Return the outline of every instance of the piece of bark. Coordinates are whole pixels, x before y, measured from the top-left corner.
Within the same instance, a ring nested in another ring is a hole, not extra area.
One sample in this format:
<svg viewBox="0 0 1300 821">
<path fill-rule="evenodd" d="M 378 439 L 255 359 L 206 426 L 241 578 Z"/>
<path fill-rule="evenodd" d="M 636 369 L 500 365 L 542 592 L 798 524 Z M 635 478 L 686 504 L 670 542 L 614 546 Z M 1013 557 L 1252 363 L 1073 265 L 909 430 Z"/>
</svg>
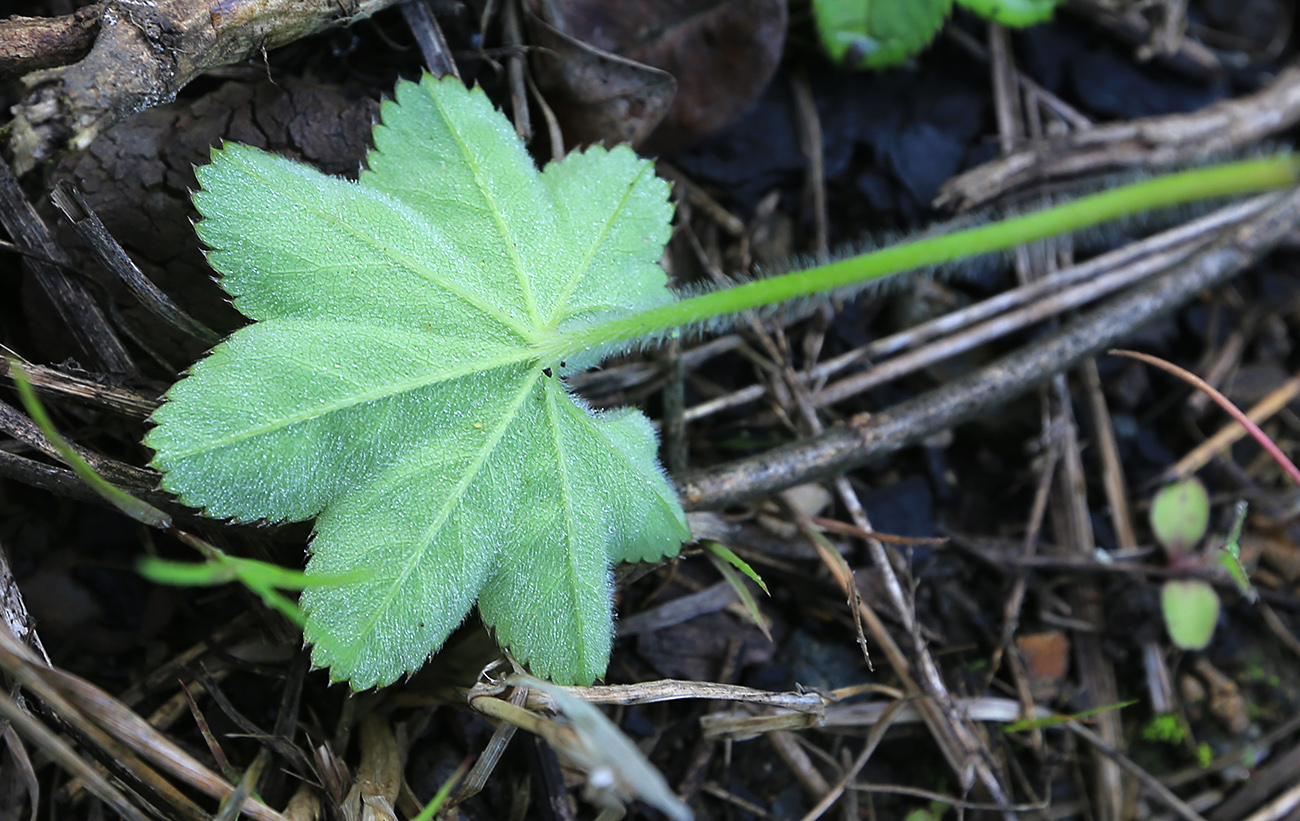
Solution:
<svg viewBox="0 0 1300 821">
<path fill-rule="evenodd" d="M 74 182 L 113 237 L 154 284 L 201 323 L 225 333 L 246 322 L 232 307 L 203 256 L 191 223 L 196 216 L 189 195 L 198 186 L 192 168 L 209 161 L 210 148 L 226 140 L 244 143 L 309 163 L 329 174 L 355 176 L 365 157 L 379 102 L 356 90 L 285 77 L 276 81 L 228 82 L 196 100 L 156 107 L 104 131 L 88 150 L 62 158 L 51 171 L 51 183 Z M 121 287 L 109 283 L 124 317 L 133 328 L 144 329 L 151 345 L 174 354 L 177 367 L 199 356 L 208 346 L 153 321 Z M 58 229 L 65 245 L 75 252 L 82 244 L 71 227 L 61 220 Z M 84 268 L 97 268 L 87 253 Z"/>
<path fill-rule="evenodd" d="M 77 151 L 87 148 L 103 130 L 134 113 L 171 101 L 185 84 L 209 69 L 247 59 L 330 26 L 348 24 L 395 4 L 398 0 L 150 0 L 104 0 L 98 20 L 99 30 L 93 46 L 83 59 L 71 65 L 31 72 L 22 79 L 27 89 L 24 100 L 14 107 L 10 141 L 16 171 L 20 175 L 65 147 Z"/>
<path fill-rule="evenodd" d="M 70 334 L 79 353 L 91 367 L 108 373 L 127 374 L 135 370 L 132 361 L 86 284 L 70 275 L 65 267 L 70 260 L 64 249 L 27 199 L 8 165 L 0 159 L 0 224 L 18 244 L 41 255 L 44 259 L 25 257 L 22 263 L 39 287 L 40 293 L 52 306 L 60 321 L 60 329 Z"/>
<path fill-rule="evenodd" d="M 1300 63 L 1294 63 L 1279 73 L 1269 86 L 1254 94 L 1222 101 L 1194 112 L 1155 116 L 1100 126 L 1060 138 L 1031 143 L 1005 156 L 972 169 L 944 183 L 933 205 L 940 210 L 961 211 L 976 207 L 1006 193 L 1034 184 L 1101 171 L 1131 169 L 1143 170 L 1180 165 L 1249 150 L 1300 122 Z"/>
<path fill-rule="evenodd" d="M 0 21 L 0 77 L 17 76 L 40 69 L 66 65 L 82 58 L 91 48 L 98 28 L 101 11 L 99 3 L 79 9 L 71 14 L 53 18 L 11 17 Z"/>
</svg>

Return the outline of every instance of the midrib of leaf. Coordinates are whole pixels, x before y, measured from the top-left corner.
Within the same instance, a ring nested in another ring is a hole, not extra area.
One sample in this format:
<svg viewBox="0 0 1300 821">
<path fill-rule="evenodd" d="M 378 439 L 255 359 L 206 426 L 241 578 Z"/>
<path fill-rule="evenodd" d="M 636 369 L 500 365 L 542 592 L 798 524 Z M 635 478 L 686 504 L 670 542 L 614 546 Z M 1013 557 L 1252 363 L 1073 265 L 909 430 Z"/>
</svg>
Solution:
<svg viewBox="0 0 1300 821">
<path fill-rule="evenodd" d="M 481 167 L 470 152 L 461 132 L 454 124 L 458 122 L 456 118 L 451 117 L 437 95 L 429 94 L 434 104 L 441 114 L 467 165 L 473 172 L 475 182 L 495 221 L 511 261 L 535 329 L 541 329 L 543 325 L 531 283 L 524 268 L 514 236 L 506 224 L 496 199 L 492 196 Z M 538 341 L 530 334 L 523 334 L 531 343 Z"/>
<path fill-rule="evenodd" d="M 487 361 L 473 361 L 451 370 L 400 382 L 387 384 L 373 390 L 281 418 L 267 424 L 247 429 L 187 450 L 179 449 L 169 451 L 168 459 L 180 459 L 235 444 L 257 436 L 275 432 L 294 425 L 336 412 L 401 394 L 431 385 L 490 370 L 537 359 L 536 353 L 530 349 L 523 349 L 511 355 Z"/>
<path fill-rule="evenodd" d="M 276 190 L 291 201 L 318 215 L 326 222 L 343 228 L 353 237 L 403 266 L 427 281 L 456 295 L 491 318 L 495 319 L 529 343 L 537 343 L 537 324 L 532 327 L 521 325 L 513 318 L 496 306 L 483 300 L 475 294 L 441 277 L 421 260 L 409 257 L 379 243 L 372 234 L 359 229 L 306 199 L 296 196 L 295 192 L 275 186 L 271 180 L 234 157 L 229 157 L 230 161 L 244 169 L 246 173 L 260 180 L 271 190 Z M 536 309 L 531 304 L 531 297 L 529 293 L 530 309 L 536 323 Z M 373 188 L 368 188 L 372 193 L 384 196 L 383 192 Z M 513 243 L 507 243 L 513 251 Z"/>
<path fill-rule="evenodd" d="M 550 417 L 553 443 L 560 468 L 558 472 L 562 490 L 567 539 L 571 540 L 577 529 L 576 515 L 573 504 L 573 495 L 569 480 L 568 464 L 564 445 L 560 434 L 561 426 L 559 411 L 555 403 L 555 390 L 546 390 L 547 410 Z M 565 580 L 569 588 L 570 601 L 577 601 L 580 597 L 580 574 L 573 565 L 574 550 L 570 549 L 566 551 Z M 579 660 L 579 669 L 584 670 L 588 669 L 587 657 L 588 651 L 585 630 L 578 630 L 576 647 Z M 572 402 L 566 399 L 566 403 L 573 407 Z"/>
<path fill-rule="evenodd" d="M 548 327 L 554 328 L 566 315 L 561 315 L 568 305 L 574 291 L 591 266 L 592 261 L 608 237 L 613 226 L 631 198 L 633 192 L 651 165 L 647 162 L 642 167 L 636 177 L 625 189 L 623 196 L 609 218 L 605 220 L 599 235 L 589 247 L 566 284 L 561 290 L 560 298 L 556 301 L 554 311 L 548 322 Z"/>
<path fill-rule="evenodd" d="M 539 368 L 528 378 L 523 381 L 520 391 L 500 418 L 500 424 L 490 432 L 478 454 L 455 487 L 450 489 L 432 524 L 422 533 L 418 543 L 422 546 L 413 552 L 363 626 L 358 631 L 358 635 L 365 635 L 374 629 L 380 617 L 397 597 L 399 589 L 413 570 L 420 564 L 433 542 L 433 538 L 445 524 L 447 518 L 460 502 L 462 496 L 478 475 L 517 416 L 521 407 L 542 375 Z M 424 470 L 426 466 L 422 463 L 408 470 L 385 478 L 383 483 L 371 487 L 371 496 L 395 484 L 400 484 L 410 476 Z"/>
</svg>

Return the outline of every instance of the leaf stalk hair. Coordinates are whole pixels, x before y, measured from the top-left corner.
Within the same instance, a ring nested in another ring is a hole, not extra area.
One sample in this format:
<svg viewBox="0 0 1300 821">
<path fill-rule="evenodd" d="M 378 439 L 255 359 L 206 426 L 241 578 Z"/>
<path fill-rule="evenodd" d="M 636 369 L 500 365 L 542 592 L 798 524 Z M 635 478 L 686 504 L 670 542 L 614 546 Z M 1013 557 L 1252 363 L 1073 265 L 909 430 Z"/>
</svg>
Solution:
<svg viewBox="0 0 1300 821">
<path fill-rule="evenodd" d="M 1268 157 L 1223 163 L 1171 174 L 1118 187 L 1036 212 L 946 234 L 914 240 L 843 260 L 698 295 L 635 314 L 563 333 L 539 352 L 542 359 L 559 359 L 596 348 L 614 346 L 699 322 L 875 280 L 898 273 L 1000 251 L 1151 210 L 1203 200 L 1282 188 L 1300 183 L 1300 156 L 1284 153 Z"/>
</svg>

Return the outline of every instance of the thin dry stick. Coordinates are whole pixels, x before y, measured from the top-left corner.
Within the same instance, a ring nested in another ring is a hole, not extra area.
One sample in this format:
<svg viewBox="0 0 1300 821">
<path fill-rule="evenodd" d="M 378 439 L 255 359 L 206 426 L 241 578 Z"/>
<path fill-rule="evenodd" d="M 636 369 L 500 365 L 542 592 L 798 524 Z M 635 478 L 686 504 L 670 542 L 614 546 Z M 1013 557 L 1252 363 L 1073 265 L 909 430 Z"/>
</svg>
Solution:
<svg viewBox="0 0 1300 821">
<path fill-rule="evenodd" d="M 1002 155 L 1009 154 L 1025 141 L 1026 105 L 1037 114 L 1037 106 L 1021 93 L 1020 76 L 1013 59 L 1009 33 L 1001 25 L 989 25 L 987 37 L 996 115 Z M 1020 613 L 1027 587 L 1026 574 L 1018 573 L 1003 609 L 1003 626 L 999 643 L 995 648 L 986 681 L 991 684 L 1000 666 L 1005 650 L 1013 644 L 1020 619 Z M 1048 468 L 1042 472 L 1022 554 L 1032 554 L 1048 499 L 1052 477 L 1059 459 L 1059 449 L 1049 443 Z M 1032 694 L 1019 653 L 1012 652 L 1009 667 L 1025 715 L 1032 714 L 1033 704 Z M 1029 265 L 1028 249 L 1017 248 L 1014 255 L 1023 288 L 1052 278 L 1027 276 Z M 1031 745 L 1040 752 L 1044 746 L 1042 729 L 1035 727 L 1031 734 Z M 1044 430 L 1050 430 L 1050 421 L 1044 413 Z M 1033 123 L 1041 126 L 1040 117 L 1034 116 Z"/>
<path fill-rule="evenodd" d="M 1273 207 L 1217 239 L 1209 249 L 1195 254 L 1178 266 L 1066 324 L 1060 331 L 1043 336 L 978 370 L 948 382 L 926 394 L 869 416 L 854 417 L 820 435 L 676 478 L 680 501 L 687 510 L 714 508 L 742 502 L 796 485 L 832 476 L 908 446 L 1022 394 L 1047 380 L 1052 375 L 1114 345 L 1137 326 L 1166 314 L 1208 288 L 1216 286 L 1238 274 L 1300 225 L 1300 192 L 1288 192 Z"/>
<path fill-rule="evenodd" d="M 1281 643 L 1296 656 L 1300 658 L 1300 641 L 1286 623 L 1266 601 L 1259 600 L 1255 604 L 1255 609 L 1263 618 L 1270 630 Z"/>
<path fill-rule="evenodd" d="M 6 631 L 0 630 L 0 660 L 7 672 L 68 721 L 79 716 L 78 728 L 94 739 L 103 749 L 112 750 L 122 745 L 197 789 L 214 797 L 223 798 L 233 792 L 234 787 L 200 763 L 112 696 L 85 681 L 60 670 L 45 667 L 27 648 L 18 642 Z M 283 816 L 257 800 L 249 799 L 242 808 L 248 816 L 265 821 L 284 821 Z"/>
<path fill-rule="evenodd" d="M 520 20 L 520 3 L 510 0 L 505 1 L 502 11 L 503 18 L 502 25 L 504 44 L 511 51 L 506 58 L 508 82 L 511 94 L 511 106 L 516 132 L 525 144 L 532 142 L 533 130 L 527 103 L 527 91 L 525 77 L 527 70 L 523 48 L 523 38 Z"/>
<path fill-rule="evenodd" d="M 879 722 L 873 727 L 862 750 L 857 758 L 847 770 L 844 775 L 800 821 L 817 821 L 838 799 L 862 770 L 893 723 L 895 718 L 906 702 L 898 699 L 887 707 Z"/>
<path fill-rule="evenodd" d="M 84 761 L 66 741 L 20 707 L 5 692 L 0 692 L 0 716 L 7 720 L 22 736 L 35 745 L 68 772 L 82 779 L 92 793 L 128 821 L 148 821 L 148 817 L 138 809 L 96 770 Z"/>
<path fill-rule="evenodd" d="M 1053 380 L 1051 387 L 1052 412 L 1060 421 L 1052 427 L 1062 436 L 1061 447 L 1062 459 L 1057 486 L 1057 503 L 1052 509 L 1055 519 L 1055 528 L 1065 549 L 1079 556 L 1091 556 L 1095 542 L 1087 498 L 1087 486 L 1068 386 L 1063 373 Z M 1074 643 L 1082 685 L 1094 708 L 1119 701 L 1115 671 L 1104 651 L 1098 634 L 1090 632 L 1077 633 Z M 1093 799 L 1097 817 L 1106 821 L 1118 821 L 1122 816 L 1123 783 L 1121 770 L 1109 759 L 1097 755 L 1093 781 Z M 1089 581 L 1067 589 L 1067 598 L 1076 617 L 1089 624 L 1102 624 L 1105 617 L 1100 590 Z M 1100 736 L 1111 746 L 1122 744 L 1122 726 L 1117 712 L 1104 712 L 1096 717 Z"/>
<path fill-rule="evenodd" d="M 1198 364 L 1196 370 L 1204 374 L 1205 380 L 1218 388 L 1239 365 L 1248 343 L 1255 335 L 1261 316 L 1261 311 L 1252 308 L 1236 325 L 1230 329 L 1227 337 L 1218 349 L 1205 357 L 1202 364 Z M 1212 400 L 1205 394 L 1197 392 L 1188 397 L 1186 407 L 1192 416 L 1198 418 L 1204 414 Z M 1270 310 L 1277 306 L 1270 305 Z"/>
<path fill-rule="evenodd" d="M 1242 821 L 1281 821 L 1285 819 L 1294 817 L 1293 812 L 1300 804 L 1300 785 L 1296 785 L 1286 791 Z"/>
<path fill-rule="evenodd" d="M 799 510 L 792 509 L 796 517 L 796 523 L 811 542 L 849 600 L 855 616 L 880 646 L 903 686 L 904 692 L 910 697 L 951 767 L 961 780 L 963 788 L 968 788 L 977 776 L 988 788 L 995 801 L 1007 803 L 1000 784 L 977 752 L 978 746 L 965 728 L 958 729 L 954 724 L 964 720 L 965 712 L 949 701 L 948 710 L 941 706 L 933 694 L 922 688 L 913 674 L 911 664 L 872 607 L 859 595 L 850 570 L 842 557 L 830 547 L 825 538 Z M 918 659 L 930 659 L 923 645 L 918 645 Z M 939 678 L 938 691 L 946 698 L 951 699 Z M 908 611 L 904 608 L 898 616 L 906 622 Z M 884 568 L 892 575 L 892 569 L 886 556 Z M 938 674 L 931 661 L 931 668 L 936 679 Z M 933 678 L 926 685 L 934 686 Z"/>
<path fill-rule="evenodd" d="M 866 542 L 881 573 L 893 605 L 913 641 L 920 687 L 916 692 L 926 694 L 924 714 L 930 729 L 964 788 L 968 788 L 978 779 L 995 801 L 1010 803 L 999 779 L 986 759 L 987 750 L 955 705 L 929 652 L 910 602 L 904 594 L 887 550 L 879 539 L 869 538 Z M 864 604 L 852 577 L 852 572 L 838 553 L 828 548 L 805 513 L 792 508 L 800 527 L 813 541 L 823 559 L 832 569 L 849 599 L 863 652 L 869 667 L 871 663 L 862 629 Z M 786 382 L 807 428 L 815 435 L 824 431 L 806 384 L 788 366 L 784 371 Z M 837 492 L 860 531 L 869 532 L 873 529 L 856 493 L 842 474 L 834 479 Z M 911 666 L 904 660 L 902 668 L 895 665 L 900 675 Z"/>
<path fill-rule="evenodd" d="M 1129 496 L 1116 436 L 1095 360 L 1088 360 L 1080 369 L 1092 418 L 1094 434 L 1101 458 L 1103 486 L 1118 547 L 1122 550 L 1134 550 L 1139 546 L 1129 504 Z"/>
<path fill-rule="evenodd" d="M 828 218 L 824 168 L 823 135 L 812 91 L 806 76 L 800 72 L 791 83 L 799 120 L 799 134 L 800 146 L 809 164 L 809 171 L 805 179 L 806 195 L 811 198 L 813 207 L 814 237 L 813 243 L 818 264 L 824 264 L 828 259 Z"/>
<path fill-rule="evenodd" d="M 1212 241 L 1216 231 L 1237 224 L 1276 202 L 1279 195 L 1266 195 L 1215 212 L 1207 216 L 1062 270 L 1050 278 L 1027 284 L 881 339 L 817 365 L 808 376 L 810 384 L 815 384 L 858 364 L 906 350 L 974 325 L 1008 311 L 1030 305 L 1036 301 L 1072 288 L 1075 295 L 1048 310 L 1025 315 L 1024 321 L 1094 300 L 1152 274 L 1150 266 L 1135 267 L 1126 274 L 1119 270 L 1159 254 L 1166 264 L 1174 264 Z M 758 383 L 686 409 L 686 421 L 694 421 L 760 399 L 766 392 L 766 387 Z M 1113 276 L 1101 277 L 1111 271 Z"/>
<path fill-rule="evenodd" d="M 1065 726 L 1139 781 L 1159 801 L 1187 821 L 1207 821 L 1189 805 L 1180 799 L 1162 783 L 1148 772 L 1087 728 L 1075 721 L 1069 721 Z"/>
<path fill-rule="evenodd" d="M 481 792 L 488 778 L 494 770 L 518 728 L 512 723 L 504 721 L 498 724 L 483 751 L 460 785 L 447 806 L 447 810 L 459 805 L 469 798 Z M 509 704 L 522 707 L 531 691 L 524 688 L 514 688 L 509 697 Z"/>
<path fill-rule="evenodd" d="M 1040 470 L 1034 499 L 1020 553 L 1021 558 L 1033 557 L 1036 552 L 1050 497 L 1050 491 L 1060 454 L 1055 438 L 1046 433 L 1042 438 L 1047 444 L 1047 453 Z M 1002 659 L 1012 644 L 1020 622 L 1020 615 L 1028 586 L 1026 570 L 1017 571 L 1003 610 L 1003 624 L 998 643 L 994 650 L 989 672 L 985 678 L 985 687 L 990 686 L 1000 667 Z M 1010 664 L 1023 714 L 1028 717 L 1034 713 L 1033 697 L 1019 655 L 1013 652 L 1010 656 Z M 1045 749 L 1042 728 L 1034 727 L 1031 734 L 1031 743 L 1037 752 Z"/>
<path fill-rule="evenodd" d="M 1247 146 L 1256 145 L 1300 120 L 1300 66 L 1293 64 L 1278 74 L 1272 85 L 1254 94 L 1220 102 L 1191 113 L 1156 116 L 1098 126 L 1060 138 L 1027 145 L 1008 156 L 977 167 L 947 182 L 936 199 L 935 206 L 955 210 L 964 210 L 1023 185 L 1042 180 L 1082 175 L 1106 169 L 1147 168 L 1184 164 L 1194 159 L 1238 151 Z"/>
<path fill-rule="evenodd" d="M 798 782 L 810 796 L 821 801 L 833 791 L 823 775 L 816 769 L 807 753 L 799 744 L 793 732 L 786 730 L 775 730 L 764 735 L 764 737 L 784 763 L 788 766 Z"/>
<path fill-rule="evenodd" d="M 895 794 L 920 798 L 927 801 L 938 802 L 960 810 L 1000 810 L 1005 808 L 994 804 L 967 801 L 956 797 L 928 790 L 903 785 L 881 784 L 859 782 L 852 785 L 852 790 L 869 793 Z M 1048 803 L 1008 805 L 1005 809 L 1020 813 L 1042 812 L 1048 808 Z"/>
<path fill-rule="evenodd" d="M 1092 127 L 1093 123 L 1088 117 L 1027 76 L 1015 70 L 1016 83 L 1025 94 L 1062 121 L 1077 129 L 1086 129 Z M 989 51 L 971 35 L 954 26 L 944 27 L 943 35 L 982 62 L 991 59 Z"/>
<path fill-rule="evenodd" d="M 1053 294 L 1024 307 L 972 326 L 961 332 L 899 355 L 870 369 L 831 383 L 814 395 L 813 402 L 818 407 L 837 403 L 952 357 L 1063 314 L 1144 279 L 1175 264 L 1182 255 L 1180 250 L 1147 258 L 1134 265 L 1113 272 L 1083 285 Z"/>
<path fill-rule="evenodd" d="M 892 565 L 890 553 L 883 543 L 876 539 L 867 539 L 866 543 L 876 565 L 880 571 L 892 604 L 913 642 L 918 684 L 934 705 L 935 713 L 931 727 L 941 745 L 952 744 L 951 757 L 961 763 L 958 775 L 963 777 L 963 788 L 969 787 L 968 774 L 972 774 L 987 790 L 994 801 L 1010 805 L 1010 801 L 988 758 L 989 752 L 951 696 L 929 651 L 909 597 L 905 594 Z M 841 475 L 835 479 L 836 487 L 854 522 L 865 530 L 871 530 L 871 526 L 864 509 L 845 477 Z M 940 727 L 947 732 L 938 733 Z"/>
<path fill-rule="evenodd" d="M 718 683 L 675 680 L 661 680 L 635 684 L 567 687 L 568 692 L 593 704 L 638 705 L 672 700 L 693 699 L 752 703 L 819 714 L 839 698 L 864 692 L 860 687 L 844 688 L 829 693 L 813 692 L 770 692 L 742 686 Z M 537 709 L 539 704 L 554 706 L 544 694 L 529 691 L 528 708 Z"/>
</svg>

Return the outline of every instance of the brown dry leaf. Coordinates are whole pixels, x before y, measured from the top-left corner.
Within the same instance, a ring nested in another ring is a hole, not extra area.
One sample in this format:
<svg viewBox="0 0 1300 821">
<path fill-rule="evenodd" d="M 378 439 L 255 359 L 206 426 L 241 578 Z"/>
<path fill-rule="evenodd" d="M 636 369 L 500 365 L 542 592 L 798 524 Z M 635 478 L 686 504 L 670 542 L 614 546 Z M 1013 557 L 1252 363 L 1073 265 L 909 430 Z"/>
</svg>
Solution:
<svg viewBox="0 0 1300 821">
<path fill-rule="evenodd" d="M 343 814 L 354 821 L 396 821 L 397 815 L 394 809 L 402 781 L 402 754 L 387 719 L 371 712 L 363 718 L 360 725 L 360 737 L 361 759 L 354 784 L 343 804 Z"/>
<path fill-rule="evenodd" d="M 591 53 L 624 59 L 653 72 L 665 74 L 676 80 L 676 96 L 667 98 L 672 107 L 639 136 L 647 139 L 641 149 L 653 154 L 679 150 L 727 126 L 759 96 L 774 74 L 783 51 L 788 12 L 785 0 L 621 0 L 612 3 L 599 0 L 531 0 L 530 6 L 571 39 L 585 44 Z M 560 53 L 560 61 L 538 60 L 539 85 L 568 89 L 570 93 L 596 100 L 609 82 L 600 75 L 601 65 L 594 62 L 584 68 L 563 66 L 564 61 L 580 59 L 579 53 Z M 582 127 L 563 116 L 566 134 L 578 134 Z M 558 82 L 546 73 L 558 70 L 566 76 Z M 548 46 L 541 32 L 534 28 L 538 45 Z M 613 138 L 617 130 L 584 141 Z M 651 120 L 645 115 L 637 125 L 641 129 Z"/>
<path fill-rule="evenodd" d="M 549 25 L 533 16 L 530 21 L 533 42 L 540 48 L 533 55 L 533 65 L 539 85 L 560 122 L 568 147 L 600 143 L 611 145 L 626 142 L 638 147 L 661 122 L 673 101 L 677 84 L 668 73 L 593 47 Z"/>
<path fill-rule="evenodd" d="M 302 784 L 295 792 L 286 806 L 283 815 L 290 821 L 320 821 L 324 816 L 324 809 L 316 789 L 306 784 Z"/>
<path fill-rule="evenodd" d="M 5 774 L 9 789 L 6 796 L 12 818 L 17 819 L 22 817 L 19 812 L 25 802 L 28 806 L 28 821 L 38 821 L 41 794 L 39 781 L 32 762 L 16 729 L 11 725 L 6 727 L 3 732 L 4 746 L 10 756 L 3 766 L 11 771 Z M 21 800 L 24 793 L 27 801 Z"/>
<path fill-rule="evenodd" d="M 1049 701 L 1058 696 L 1068 671 L 1070 654 L 1070 641 L 1066 634 L 1058 630 L 1016 636 L 1015 643 L 1022 657 L 1031 693 L 1035 701 Z"/>
</svg>

